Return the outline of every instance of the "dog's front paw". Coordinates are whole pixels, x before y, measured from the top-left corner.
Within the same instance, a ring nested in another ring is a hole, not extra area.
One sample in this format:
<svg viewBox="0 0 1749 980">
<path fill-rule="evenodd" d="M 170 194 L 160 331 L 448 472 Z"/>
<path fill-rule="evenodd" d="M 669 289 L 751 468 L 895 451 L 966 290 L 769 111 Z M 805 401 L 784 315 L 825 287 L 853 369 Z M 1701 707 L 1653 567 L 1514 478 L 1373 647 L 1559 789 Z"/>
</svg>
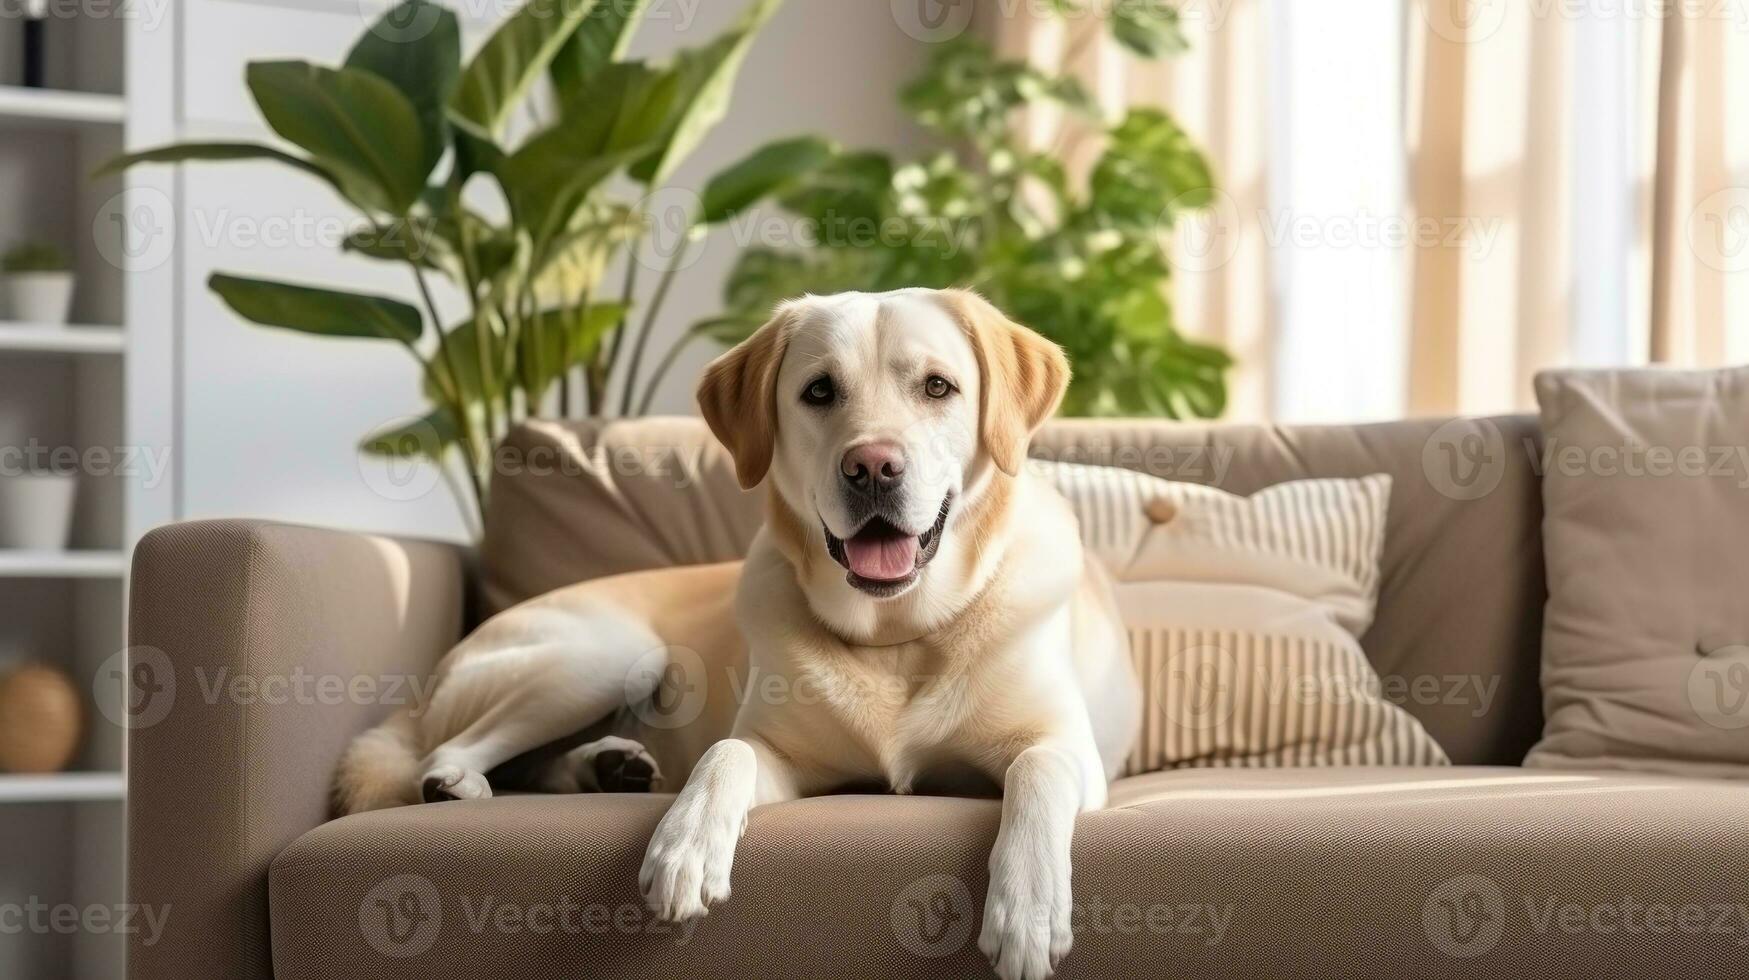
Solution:
<svg viewBox="0 0 1749 980">
<path fill-rule="evenodd" d="M 1028 863 L 1023 869 L 1001 861 L 993 862 L 991 883 L 985 906 L 979 945 L 1002 980 L 1045 980 L 1072 946 L 1072 894 L 1066 867 L 1059 872 L 1039 864 Z"/>
<path fill-rule="evenodd" d="M 671 922 L 685 922 L 708 914 L 708 907 L 730 897 L 730 874 L 735 847 L 745 826 L 745 816 L 733 821 L 685 811 L 678 802 L 657 826 L 640 872 L 639 885 L 647 905 L 659 918 Z"/>
</svg>

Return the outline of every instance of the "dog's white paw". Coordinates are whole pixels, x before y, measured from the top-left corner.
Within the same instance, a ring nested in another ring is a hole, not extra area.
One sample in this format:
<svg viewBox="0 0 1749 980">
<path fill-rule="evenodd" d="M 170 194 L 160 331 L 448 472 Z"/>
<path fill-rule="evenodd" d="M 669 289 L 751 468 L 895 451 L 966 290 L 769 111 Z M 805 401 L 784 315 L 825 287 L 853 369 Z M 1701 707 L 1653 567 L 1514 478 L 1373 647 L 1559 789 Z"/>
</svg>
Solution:
<svg viewBox="0 0 1749 980">
<path fill-rule="evenodd" d="M 421 782 L 421 795 L 425 802 L 439 802 L 447 800 L 480 799 L 492 797 L 492 792 L 488 781 L 483 774 L 454 765 L 441 765 L 433 768 L 424 775 Z"/>
<path fill-rule="evenodd" d="M 1072 895 L 1066 867 L 1059 872 L 1044 865 L 1029 863 L 1023 872 L 999 861 L 993 863 L 990 890 L 986 899 L 979 945 L 1002 980 L 1046 980 L 1072 945 Z"/>
<path fill-rule="evenodd" d="M 736 845 L 745 827 L 745 813 L 735 814 L 733 819 L 711 815 L 705 807 L 689 806 L 683 796 L 664 817 L 653 836 L 639 875 L 639 886 L 648 907 L 663 921 L 683 922 L 707 915 L 709 906 L 729 898 L 731 866 Z"/>
</svg>

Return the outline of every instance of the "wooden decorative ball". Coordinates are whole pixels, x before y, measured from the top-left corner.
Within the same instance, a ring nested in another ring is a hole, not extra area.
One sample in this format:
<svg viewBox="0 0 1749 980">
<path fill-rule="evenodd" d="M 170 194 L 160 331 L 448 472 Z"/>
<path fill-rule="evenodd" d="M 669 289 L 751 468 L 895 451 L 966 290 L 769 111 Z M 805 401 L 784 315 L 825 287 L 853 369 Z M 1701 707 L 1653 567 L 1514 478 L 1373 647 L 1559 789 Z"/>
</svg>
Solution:
<svg viewBox="0 0 1749 980">
<path fill-rule="evenodd" d="M 19 773 L 49 773 L 61 771 L 70 764 L 79 747 L 83 726 L 83 709 L 77 688 L 64 672 L 44 665 L 33 664 L 16 668 L 0 678 L 0 771 Z"/>
</svg>

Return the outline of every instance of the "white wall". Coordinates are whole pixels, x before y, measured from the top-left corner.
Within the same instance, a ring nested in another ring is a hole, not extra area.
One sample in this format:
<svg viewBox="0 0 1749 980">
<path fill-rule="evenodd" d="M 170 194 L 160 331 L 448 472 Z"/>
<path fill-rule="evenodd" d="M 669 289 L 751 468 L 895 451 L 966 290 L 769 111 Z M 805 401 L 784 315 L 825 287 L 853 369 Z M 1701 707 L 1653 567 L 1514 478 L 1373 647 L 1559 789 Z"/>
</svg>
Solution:
<svg viewBox="0 0 1749 980">
<path fill-rule="evenodd" d="M 313 339 L 239 323 L 204 287 L 209 274 L 221 270 L 414 297 L 404 270 L 338 256 L 337 235 L 347 211 L 327 190 L 282 169 L 257 164 L 185 167 L 173 181 L 176 245 L 165 260 L 177 263 L 174 322 L 164 341 L 175 346 L 173 376 L 138 397 L 172 401 L 177 462 L 174 513 L 178 518 L 259 517 L 454 539 L 465 535 L 457 508 L 443 487 L 391 477 L 380 463 L 360 460 L 353 448 L 362 434 L 422 408 L 414 368 L 403 352 L 388 344 Z M 896 90 L 919 68 L 925 51 L 895 23 L 887 3 L 788 0 L 750 52 L 729 117 L 675 181 L 695 190 L 711 172 L 771 138 L 816 131 L 851 144 L 903 148 L 922 145 L 896 106 Z M 337 62 L 366 22 L 354 7 L 313 0 L 190 0 L 179 8 L 178 79 L 159 88 L 174 104 L 174 130 L 179 137 L 257 138 L 262 135 L 241 82 L 245 62 L 278 56 Z M 683 327 L 718 310 L 721 282 L 734 257 L 736 229 L 712 237 L 677 283 L 650 351 L 652 360 Z M 647 55 L 706 42 L 735 18 L 744 4 L 722 0 L 655 0 L 633 50 Z M 655 406 L 657 411 L 691 412 L 690 385 L 710 351 L 698 347 L 676 368 Z M 488 12 L 499 5 L 461 0 L 457 9 Z M 643 270 L 644 291 L 655 285 L 656 270 Z"/>
</svg>

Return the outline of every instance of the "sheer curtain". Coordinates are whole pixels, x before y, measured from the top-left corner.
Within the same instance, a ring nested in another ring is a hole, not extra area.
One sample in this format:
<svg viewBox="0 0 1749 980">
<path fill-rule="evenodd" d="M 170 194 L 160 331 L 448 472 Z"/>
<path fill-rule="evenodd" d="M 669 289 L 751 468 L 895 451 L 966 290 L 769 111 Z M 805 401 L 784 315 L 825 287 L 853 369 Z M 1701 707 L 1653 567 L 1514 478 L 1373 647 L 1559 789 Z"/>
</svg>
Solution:
<svg viewBox="0 0 1749 980">
<path fill-rule="evenodd" d="M 1161 64 L 1137 63 L 1101 36 L 1094 17 L 1057 19 L 1027 0 L 984 0 L 981 22 L 1001 50 L 1075 72 L 1114 113 L 1127 104 L 1166 105 L 1210 153 L 1225 190 L 1216 209 L 1178 234 L 1176 300 L 1186 331 L 1224 343 L 1238 358 L 1230 416 L 1301 421 L 1512 411 L 1530 407 L 1533 373 L 1552 366 L 1664 363 L 1701 366 L 1749 361 L 1749 1 L 1571 2 L 1560 0 L 1352 0 L 1338 6 L 1291 0 L 1182 0 L 1178 5 L 1192 52 Z M 1072 166 L 1091 160 L 1098 146 L 1051 112 L 1020 121 L 1035 146 L 1058 146 Z"/>
</svg>

